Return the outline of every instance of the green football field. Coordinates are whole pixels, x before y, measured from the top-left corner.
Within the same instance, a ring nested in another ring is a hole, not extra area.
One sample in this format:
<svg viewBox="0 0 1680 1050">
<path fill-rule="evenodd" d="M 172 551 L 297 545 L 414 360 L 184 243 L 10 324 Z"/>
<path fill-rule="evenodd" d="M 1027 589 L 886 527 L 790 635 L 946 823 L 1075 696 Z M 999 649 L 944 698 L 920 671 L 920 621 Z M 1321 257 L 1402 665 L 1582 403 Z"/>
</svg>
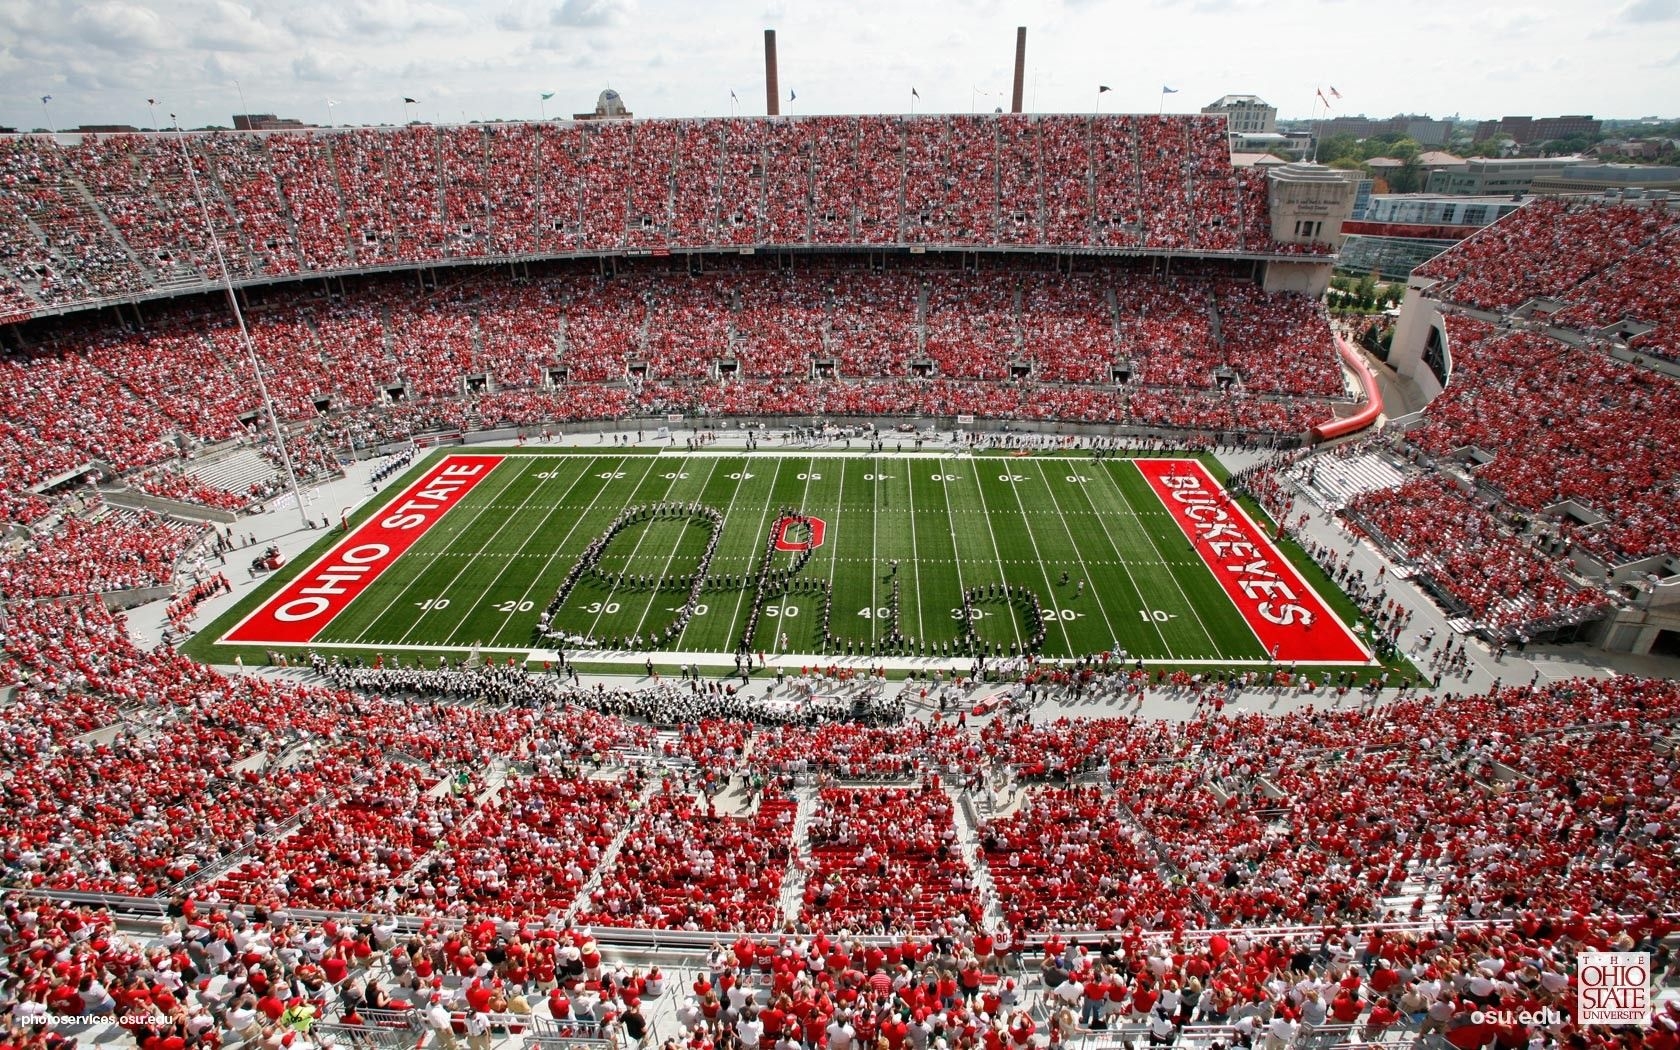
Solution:
<svg viewBox="0 0 1680 1050">
<path fill-rule="evenodd" d="M 741 649 L 796 654 L 946 655 L 1035 651 L 1054 659 L 1121 649 L 1138 658 L 1169 662 L 1265 662 L 1267 655 L 1256 634 L 1129 458 L 846 453 L 485 450 L 504 457 L 307 641 L 318 648 L 533 653 L 547 649 L 729 654 Z M 403 491 L 440 460 L 434 455 L 376 498 L 369 522 L 389 513 Z M 211 633 L 219 639 L 252 604 L 246 602 Z M 284 573 L 260 593 L 267 600 L 295 573 Z M 565 587 L 544 632 L 539 621 Z M 695 578 L 709 544 L 715 548 L 697 584 Z"/>
</svg>

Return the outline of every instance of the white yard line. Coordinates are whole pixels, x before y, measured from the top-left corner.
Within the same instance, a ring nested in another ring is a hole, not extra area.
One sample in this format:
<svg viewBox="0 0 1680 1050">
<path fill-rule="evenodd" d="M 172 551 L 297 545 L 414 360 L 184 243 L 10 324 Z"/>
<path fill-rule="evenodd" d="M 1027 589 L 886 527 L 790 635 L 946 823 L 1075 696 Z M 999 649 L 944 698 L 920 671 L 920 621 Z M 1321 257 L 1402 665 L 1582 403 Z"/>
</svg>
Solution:
<svg viewBox="0 0 1680 1050">
<path fill-rule="evenodd" d="M 603 616 L 609 615 L 607 609 L 612 603 L 613 596 L 617 593 L 617 585 L 609 589 L 606 595 L 601 602 L 601 610 L 596 613 L 595 619 L 585 636 L 591 638 L 595 637 L 596 630 L 600 625 Z M 622 571 L 624 575 L 629 575 L 642 546 L 650 532 L 652 528 L 643 528 L 625 561 L 625 567 Z M 680 478 L 674 477 L 669 480 L 664 494 L 658 502 L 669 501 L 671 494 Z M 634 499 L 641 483 L 645 481 L 653 465 L 658 459 L 650 459 L 650 467 L 632 490 L 630 498 Z"/>
<path fill-rule="evenodd" d="M 660 573 L 647 607 L 638 622 L 634 634 L 639 636 L 648 616 L 659 599 L 660 587 L 665 579 L 670 575 L 670 566 L 677 553 L 681 549 L 683 534 L 691 523 L 691 519 L 684 519 L 683 525 Z M 700 490 L 702 495 L 715 472 L 718 461 L 713 460 L 709 468 L 707 477 L 701 485 Z M 686 472 L 676 471 L 679 476 Z"/>
<path fill-rule="evenodd" d="M 754 544 L 745 573 L 746 581 L 742 587 L 730 620 L 731 628 L 741 615 L 743 604 L 748 598 L 754 582 L 754 574 L 760 564 L 759 548 Z M 765 505 L 759 516 L 759 521 L 753 533 L 755 541 L 763 530 L 774 502 L 776 486 L 778 482 L 782 464 L 778 462 L 766 492 Z M 748 473 L 744 465 L 752 461 L 743 459 L 742 473 Z M 748 639 L 749 648 L 752 640 Z M 743 484 L 748 479 L 742 479 Z"/>
<path fill-rule="evenodd" d="M 399 587 L 393 596 L 368 622 L 366 626 L 355 640 L 355 644 L 366 644 L 366 632 L 371 629 L 400 602 L 406 599 L 415 584 L 419 582 L 418 576 L 415 581 Z M 521 476 L 518 471 L 511 470 L 507 471 L 507 479 L 495 496 L 491 497 L 491 503 L 514 484 Z M 464 519 L 461 525 L 454 532 L 443 535 L 460 535 L 470 528 L 484 512 L 482 510 L 470 519 Z M 426 534 L 416 538 L 416 545 L 420 542 L 444 521 L 450 516 L 447 512 L 441 519 L 426 530 Z M 500 527 L 478 549 L 478 553 L 482 553 L 488 545 L 500 532 Z M 356 604 L 353 599 L 344 609 L 339 612 L 338 616 L 342 616 L 347 610 Z M 420 620 L 416 619 L 407 629 L 412 630 L 417 628 Z M 446 587 L 441 594 L 433 595 L 434 598 L 447 596 L 448 591 Z M 458 510 L 460 505 L 458 504 L 450 509 L 450 513 Z M 404 556 L 415 552 L 411 546 Z M 474 559 L 467 559 L 466 566 L 470 566 Z M 358 598 L 365 597 L 368 591 L 364 591 Z M 496 467 L 491 467 L 491 473 L 495 473 Z M 456 573 L 456 580 L 460 579 L 460 573 Z M 447 457 L 438 461 L 443 462 Z M 505 527 L 506 521 L 501 527 Z M 464 566 L 462 572 L 466 571 Z M 421 575 L 425 574 L 423 569 Z M 394 561 L 392 565 L 398 563 Z M 397 561 L 402 560 L 398 557 Z"/>
<path fill-rule="evenodd" d="M 1092 597 L 1105 623 L 1109 640 L 1119 637 L 1114 629 L 1114 625 L 1107 613 L 1106 607 L 1097 593 L 1095 578 L 1084 558 L 1079 540 L 1074 534 L 1060 506 L 1060 502 L 1050 485 L 1048 477 L 1041 467 L 1037 471 L 1041 481 L 1044 485 L 1051 504 L 1056 509 L 1057 517 L 1068 537 L 1082 571 L 1082 578 L 1085 582 L 1087 591 Z M 1130 568 L 1125 566 L 1123 557 L 1121 557 L 1122 566 L 1131 580 Z M 1018 500 L 1025 510 L 1017 485 L 1016 492 Z M 1074 484 L 1074 488 L 1081 488 L 1083 484 Z M 1137 582 L 1132 579 L 1134 590 Z M 1103 530 L 1107 536 L 1106 525 Z M 1048 583 L 1048 573 L 1046 569 L 1046 578 Z M 1029 526 L 1029 536 L 1031 531 Z M 1163 635 L 1163 645 L 1165 640 Z"/>
<path fill-rule="evenodd" d="M 921 590 L 921 574 L 916 535 L 915 508 L 913 478 L 914 470 L 907 468 L 908 504 L 908 525 L 912 549 L 912 560 L 911 567 L 916 576 L 916 598 L 917 636 L 924 644 L 928 641 L 923 614 L 923 602 Z"/>
<path fill-rule="evenodd" d="M 1050 601 L 1050 607 L 1056 613 L 1055 620 L 1063 636 L 1065 645 L 1069 655 L 1078 656 L 1067 630 L 1066 623 L 1060 616 L 1060 606 L 1056 599 L 1055 587 L 1049 576 L 1049 572 L 1039 548 L 1017 483 L 1006 482 L 1016 497 L 1023 524 L 1033 548 L 1034 557 L 1046 586 L 1046 594 Z M 1005 473 L 1014 477 L 1014 469 L 1006 466 Z M 988 514 L 988 528 L 990 523 Z"/>
<path fill-rule="evenodd" d="M 985 521 L 994 551 L 994 556 L 1002 581 L 1001 585 L 1007 588 L 1009 579 L 992 524 L 979 473 L 980 466 L 976 460 L 972 474 L 980 498 L 982 519 Z M 1024 648 L 1026 639 L 1021 635 L 1020 624 L 1014 616 L 1010 614 L 1009 619 L 1016 637 L 1016 643 Z"/>
</svg>

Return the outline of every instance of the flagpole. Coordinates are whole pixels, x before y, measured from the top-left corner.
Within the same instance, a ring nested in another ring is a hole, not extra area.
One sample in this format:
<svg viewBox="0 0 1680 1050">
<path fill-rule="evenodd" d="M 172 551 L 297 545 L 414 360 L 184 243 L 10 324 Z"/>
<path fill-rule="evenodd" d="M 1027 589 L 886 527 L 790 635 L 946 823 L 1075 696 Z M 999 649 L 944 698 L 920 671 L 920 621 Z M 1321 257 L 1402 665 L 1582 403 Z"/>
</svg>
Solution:
<svg viewBox="0 0 1680 1050">
<path fill-rule="evenodd" d="M 56 136 L 56 133 L 52 126 L 48 104 L 51 99 L 50 95 L 42 96 L 43 115 L 45 124 L 49 135 Z"/>
<path fill-rule="evenodd" d="M 546 123 L 546 100 L 541 98 L 539 100 L 541 119 Z"/>
<path fill-rule="evenodd" d="M 217 235 L 188 150 L 186 139 L 177 119 L 171 114 L 175 134 L 192 191 L 205 224 L 205 231 L 215 257 L 225 291 L 251 365 L 259 394 L 268 417 L 304 529 L 312 528 L 284 432 L 264 378 L 261 363 L 240 306 L 230 271 L 226 263 L 221 242 Z"/>
<path fill-rule="evenodd" d="M 151 131 L 156 132 L 161 130 L 158 125 L 155 114 L 155 108 L 156 102 L 154 98 L 149 98 L 147 100 L 150 113 L 150 118 L 152 126 Z"/>
</svg>

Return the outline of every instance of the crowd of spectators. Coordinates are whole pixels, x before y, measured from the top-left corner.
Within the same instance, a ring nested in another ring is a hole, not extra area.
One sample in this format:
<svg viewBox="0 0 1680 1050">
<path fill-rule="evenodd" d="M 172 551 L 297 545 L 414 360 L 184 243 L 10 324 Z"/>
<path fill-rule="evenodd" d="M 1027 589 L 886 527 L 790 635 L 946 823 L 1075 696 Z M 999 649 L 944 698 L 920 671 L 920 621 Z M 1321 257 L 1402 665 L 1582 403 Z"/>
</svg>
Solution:
<svg viewBox="0 0 1680 1050">
<path fill-rule="evenodd" d="M 1273 253 L 1264 192 L 1250 192 L 1230 162 L 1222 123 L 1205 115 L 815 117 L 773 122 L 739 118 L 543 126 L 406 127 L 301 133 L 84 136 L 74 147 L 30 135 L 11 138 L 0 152 L 0 253 L 7 266 L 3 303 L 20 310 L 146 288 L 161 281 L 214 279 L 216 243 L 236 276 L 274 276 L 371 264 L 609 249 L 792 244 L 1033 245 Z M 191 159 L 216 233 L 208 233 L 184 165 Z"/>
<path fill-rule="evenodd" d="M 1466 463 L 1478 482 L 1498 493 L 1513 510 L 1532 516 L 1568 501 L 1578 502 L 1606 520 L 1581 528 L 1565 516 L 1555 522 L 1571 542 L 1613 563 L 1654 554 L 1675 553 L 1675 535 L 1680 523 L 1680 486 L 1672 469 L 1680 450 L 1680 384 L 1651 370 L 1620 361 L 1592 347 L 1572 347 L 1533 332 L 1505 330 L 1456 314 L 1445 319 L 1455 369 L 1446 390 L 1429 405 L 1423 425 L 1404 435 L 1423 455 L 1443 461 L 1471 448 L 1480 452 Z"/>
<path fill-rule="evenodd" d="M 772 928 L 787 906 L 813 931 L 979 932 L 993 894 L 1010 935 L 1096 927 L 1155 930 L 1348 923 L 1436 917 L 1521 924 L 1660 909 L 1680 888 L 1673 847 L 1675 683 L 1618 677 L 1272 716 L 1203 705 L 1189 722 L 995 717 L 974 725 L 932 720 L 889 729 L 843 725 L 767 727 L 716 711 L 661 735 L 630 704 L 619 713 L 562 703 L 507 703 L 483 682 L 440 703 L 416 670 L 347 672 L 322 686 L 265 677 L 226 678 L 163 649 L 141 652 L 98 601 L 13 603 L 0 673 L 16 694 L 0 712 L 8 821 L 0 836 L 4 879 L 24 886 L 133 894 L 188 893 L 210 909 L 310 907 L 466 919 L 489 914 L 516 922 L 564 912 L 582 894 L 579 922 L 688 929 Z M 747 809 L 722 811 L 712 788 L 693 790 L 700 759 L 725 782 L 762 784 Z M 961 791 L 982 799 L 1001 780 L 1006 810 L 969 832 L 953 818 Z M 797 903 L 784 900 L 783 871 L 799 864 L 804 881 Z M 832 776 L 887 778 L 881 785 L 823 786 Z M 802 836 L 794 812 L 801 792 L 814 807 Z"/>
<path fill-rule="evenodd" d="M 1489 509 L 1440 476 L 1428 473 L 1394 488 L 1377 490 L 1358 495 L 1347 504 L 1350 518 L 1394 547 L 1456 600 L 1475 622 L 1501 629 L 1549 621 L 1571 611 L 1589 611 L 1607 604 L 1605 593 L 1566 578 L 1555 561 L 1501 523 Z"/>
<path fill-rule="evenodd" d="M 1339 389 L 1334 351 L 1321 313 L 1300 297 L 1267 294 L 1230 280 L 1155 279 L 1121 270 L 1061 275 L 1028 270 L 957 272 L 919 267 L 885 273 L 834 265 L 781 273 L 748 266 L 693 275 L 657 270 L 605 279 L 563 268 L 552 276 L 517 281 L 465 280 L 416 296 L 405 278 L 373 279 L 345 294 L 258 300 L 246 314 L 251 340 L 282 419 L 311 421 L 330 414 L 339 432 L 379 428 L 387 438 L 405 438 L 422 427 L 460 428 L 618 417 L 635 412 L 693 411 L 710 414 L 929 413 L 1299 434 L 1328 416 Z M 121 474 L 151 467 L 134 484 L 160 495 L 225 507 L 252 494 L 217 494 L 171 473 L 193 447 L 267 431 L 242 334 L 219 311 L 188 303 L 157 308 L 142 327 L 112 327 L 71 319 L 42 332 L 38 345 L 0 360 L 0 379 L 34 392 L 0 428 L 0 470 L 20 521 L 40 516 L 40 503 L 21 491 L 98 462 Z M 293 454 L 330 471 L 334 440 Z"/>
<path fill-rule="evenodd" d="M 1636 327 L 1622 333 L 1635 349 L 1674 360 L 1680 353 L 1680 329 L 1676 328 L 1674 298 L 1668 288 L 1680 243 L 1680 214 L 1659 203 L 1640 206 L 1545 197 L 1536 199 L 1419 268 L 1418 275 L 1440 282 L 1427 293 L 1440 300 L 1505 314 L 1534 299 L 1543 301 L 1539 315 L 1546 323 L 1588 332 L 1629 322 Z"/>
</svg>

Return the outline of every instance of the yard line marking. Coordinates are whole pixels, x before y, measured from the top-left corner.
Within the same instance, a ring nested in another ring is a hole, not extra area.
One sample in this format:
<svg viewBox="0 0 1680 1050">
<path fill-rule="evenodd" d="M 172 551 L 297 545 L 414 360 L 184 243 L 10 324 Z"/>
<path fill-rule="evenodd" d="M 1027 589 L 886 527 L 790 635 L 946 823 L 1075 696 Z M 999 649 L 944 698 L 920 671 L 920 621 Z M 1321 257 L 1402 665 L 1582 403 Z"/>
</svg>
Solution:
<svg viewBox="0 0 1680 1050">
<path fill-rule="evenodd" d="M 962 571 L 963 560 L 960 549 L 957 544 L 957 529 L 949 495 L 950 484 L 942 482 L 940 487 L 947 512 L 947 516 L 952 536 L 953 561 L 956 570 L 959 590 L 958 599 L 958 609 L 966 608 L 963 600 L 967 590 Z M 946 464 L 946 460 L 942 458 L 937 461 L 942 476 L 951 474 L 951 469 Z M 959 639 L 973 628 L 972 622 L 966 622 L 959 625 Z M 978 631 L 973 631 L 971 637 L 978 641 Z M 938 559 L 942 564 L 945 559 Z"/>
<path fill-rule="evenodd" d="M 651 613 L 659 598 L 661 584 L 670 573 L 670 566 L 682 544 L 683 537 L 691 522 L 691 519 L 683 521 L 683 528 L 678 530 L 676 541 L 659 575 L 648 604 L 635 629 L 634 635 L 639 636 L 648 616 Z M 706 479 L 701 483 L 699 491 L 702 495 L 716 471 L 718 460 L 714 460 L 711 464 Z"/>
<path fill-rule="evenodd" d="M 1002 585 L 1009 586 L 1009 577 L 1007 571 L 1003 567 L 1005 563 L 1001 557 L 1001 553 L 986 501 L 978 469 L 968 473 L 973 475 L 981 505 L 981 515 L 991 539 L 996 563 L 999 568 Z M 1009 618 L 1017 645 L 1025 645 L 1021 632 L 1021 625 L 1013 614 Z"/>
<path fill-rule="evenodd" d="M 740 589 L 730 623 L 731 631 L 741 616 L 742 605 L 748 598 L 750 590 L 756 581 L 754 576 L 760 563 L 760 549 L 757 542 L 769 518 L 769 513 L 774 501 L 775 491 L 784 463 L 779 461 L 766 492 L 764 508 L 760 512 L 758 523 L 753 533 L 753 544 L 745 574 L 748 583 Z M 745 644 L 750 648 L 751 639 L 747 639 Z M 742 459 L 743 464 L 749 461 Z"/>
<path fill-rule="evenodd" d="M 736 484 L 724 512 L 723 521 L 723 527 L 727 528 L 741 490 L 745 487 L 744 479 Z M 676 640 L 673 648 L 681 650 L 683 641 L 686 637 L 688 630 L 694 625 L 695 621 L 691 619 Z M 733 630 L 733 621 L 732 619 L 726 630 Z M 720 552 L 723 538 L 720 534 Z M 714 560 L 717 556 L 718 552 L 714 552 Z M 720 457 L 718 462 L 723 462 Z M 739 605 L 737 601 L 737 613 Z"/>
<path fill-rule="evenodd" d="M 1059 519 L 1070 541 L 1083 572 L 1083 578 L 1097 605 L 1107 629 L 1108 638 L 1113 639 L 1118 637 L 1112 621 L 1108 615 L 1105 603 L 1101 599 L 1097 589 L 1095 580 L 1084 557 L 1081 545 L 1068 523 L 1065 515 L 1060 513 L 1060 502 L 1054 493 L 1041 466 L 1037 473 L 1040 480 L 1044 485 L 1053 507 L 1057 509 Z M 1136 581 L 1132 578 L 1129 568 L 1125 572 L 1136 590 Z M 1021 500 L 1018 486 L 1016 490 L 1018 502 L 1025 502 Z M 1048 583 L 1048 573 L 1046 568 L 1046 578 Z M 1074 488 L 1083 488 L 1075 484 Z M 1107 536 L 1106 525 L 1104 531 Z M 1167 646 L 1169 654 L 1171 649 Z"/>
<path fill-rule="evenodd" d="M 880 514 L 881 469 L 879 453 L 870 460 L 876 481 L 872 487 L 872 552 L 869 570 L 871 583 L 871 610 L 880 609 L 878 592 L 879 576 L 879 562 L 878 541 Z M 871 641 L 879 641 L 879 620 L 871 615 Z M 894 609 L 895 619 L 901 614 L 901 609 Z"/>
<path fill-rule="evenodd" d="M 507 614 L 502 623 L 489 635 L 492 639 L 499 638 L 512 621 L 520 604 L 529 597 L 543 574 L 564 548 L 566 543 L 596 505 L 609 486 L 603 485 L 595 497 L 581 510 L 574 513 L 572 528 L 557 542 L 541 567 L 531 575 L 531 581 L 514 604 L 515 611 Z M 556 513 L 571 509 L 564 501 L 589 474 L 589 464 L 584 464 L 582 470 L 570 481 L 560 499 L 544 516 L 541 524 L 531 532 L 533 537 L 544 535 L 548 523 Z M 508 558 L 508 562 L 482 591 L 481 598 L 491 593 L 502 578 L 513 566 L 516 558 L 526 554 L 523 544 L 518 553 Z M 455 627 L 457 631 L 463 626 L 474 610 L 469 610 Z M 544 488 L 540 482 L 537 489 Z M 545 482 L 552 479 L 539 479 Z"/>
<path fill-rule="evenodd" d="M 607 610 L 619 588 L 616 584 L 609 588 L 601 603 L 601 609 L 596 615 L 585 637 L 593 639 L 603 617 L 608 615 Z M 651 531 L 651 527 L 644 527 L 626 559 L 622 574 L 629 575 L 643 544 Z M 650 456 L 650 467 L 632 490 L 631 495 L 624 506 L 629 506 L 631 501 L 641 502 L 637 496 L 641 483 L 645 481 L 651 471 L 651 465 L 658 461 Z M 654 502 L 667 502 L 679 479 L 674 476 L 668 480 L 666 489 L 661 500 Z M 643 524 L 651 525 L 651 521 Z"/>
<path fill-rule="evenodd" d="M 1057 614 L 1054 618 L 1062 634 L 1067 651 L 1070 656 L 1078 656 L 1064 620 L 1060 616 L 1061 606 L 1055 593 L 1054 585 L 1049 576 L 1048 568 L 1036 541 L 1036 536 L 1025 513 L 1025 506 L 1020 494 L 1019 487 L 1013 482 L 1007 482 L 1017 501 L 1018 507 L 1022 514 L 1022 521 L 1030 542 L 1050 599 L 1051 606 Z"/>
<path fill-rule="evenodd" d="M 909 518 L 908 523 L 912 548 L 911 569 L 916 579 L 916 595 L 917 637 L 924 643 L 928 642 L 923 612 L 920 563 L 916 537 L 914 487 L 913 483 L 914 469 L 907 469 L 906 478 L 908 489 L 907 501 Z"/>
</svg>

